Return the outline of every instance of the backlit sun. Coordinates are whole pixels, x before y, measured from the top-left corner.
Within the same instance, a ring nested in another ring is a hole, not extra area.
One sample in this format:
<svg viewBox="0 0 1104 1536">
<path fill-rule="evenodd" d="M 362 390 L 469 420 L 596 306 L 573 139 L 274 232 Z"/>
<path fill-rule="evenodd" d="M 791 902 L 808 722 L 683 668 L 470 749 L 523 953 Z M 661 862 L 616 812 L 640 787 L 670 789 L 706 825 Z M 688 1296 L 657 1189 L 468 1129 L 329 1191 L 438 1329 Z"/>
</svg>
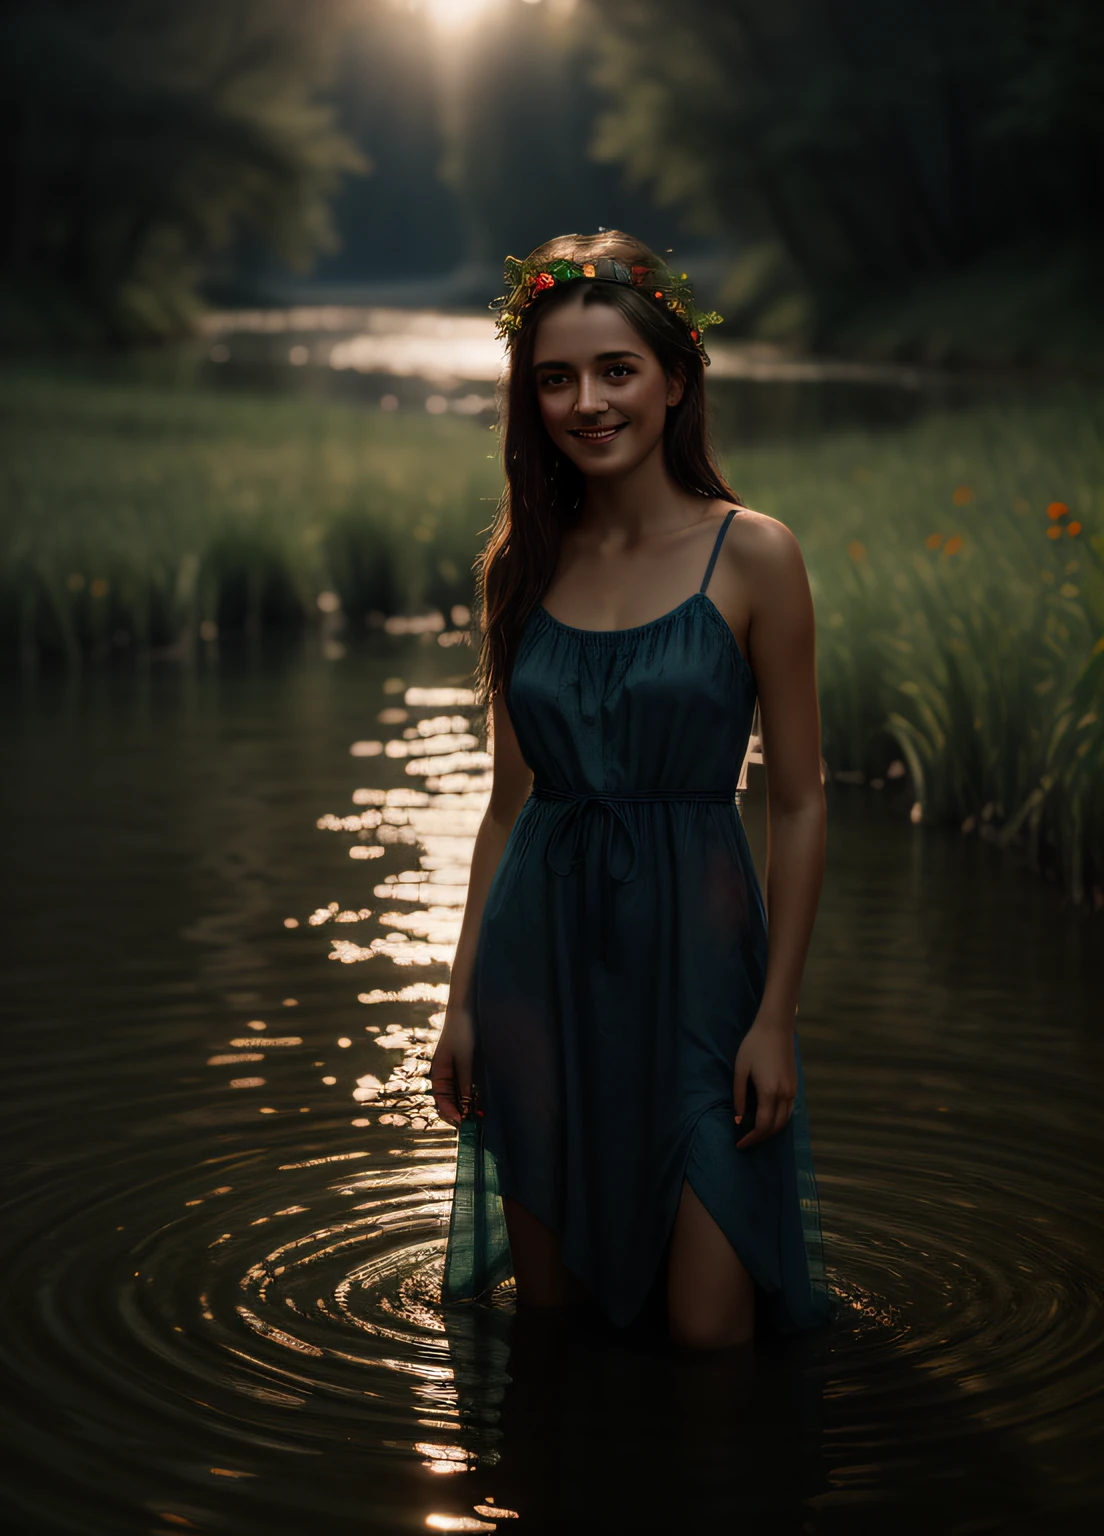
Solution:
<svg viewBox="0 0 1104 1536">
<path fill-rule="evenodd" d="M 474 25 L 499 4 L 499 0 L 425 0 L 427 12 L 442 30 L 458 31 Z"/>
</svg>

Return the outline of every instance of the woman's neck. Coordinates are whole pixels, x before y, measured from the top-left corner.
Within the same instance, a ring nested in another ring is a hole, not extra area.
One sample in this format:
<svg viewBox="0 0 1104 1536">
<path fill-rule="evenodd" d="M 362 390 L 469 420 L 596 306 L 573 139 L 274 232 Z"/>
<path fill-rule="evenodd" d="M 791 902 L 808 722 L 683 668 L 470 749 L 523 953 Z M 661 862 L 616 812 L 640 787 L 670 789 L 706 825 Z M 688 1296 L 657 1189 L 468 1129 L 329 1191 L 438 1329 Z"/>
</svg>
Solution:
<svg viewBox="0 0 1104 1536">
<path fill-rule="evenodd" d="M 699 520 L 705 509 L 705 499 L 687 491 L 677 484 L 666 469 L 661 441 L 652 453 L 624 475 L 587 477 L 578 527 L 597 533 L 616 531 L 631 539 L 674 530 Z"/>
</svg>

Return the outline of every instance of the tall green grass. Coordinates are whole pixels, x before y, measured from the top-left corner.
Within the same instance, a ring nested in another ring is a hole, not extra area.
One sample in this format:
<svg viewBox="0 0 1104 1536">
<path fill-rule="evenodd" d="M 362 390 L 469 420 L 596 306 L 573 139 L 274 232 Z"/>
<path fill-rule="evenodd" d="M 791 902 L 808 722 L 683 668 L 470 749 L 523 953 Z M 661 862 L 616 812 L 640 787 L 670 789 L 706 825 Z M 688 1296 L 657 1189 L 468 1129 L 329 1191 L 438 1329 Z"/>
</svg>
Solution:
<svg viewBox="0 0 1104 1536">
<path fill-rule="evenodd" d="M 1025 846 L 1031 865 L 1059 871 L 1074 901 L 1104 902 L 1104 394 L 1056 386 L 1043 401 L 993 403 L 962 414 L 932 416 L 905 430 L 877 435 L 852 432 L 794 450 L 745 451 L 729 460 L 730 475 L 747 502 L 791 525 L 803 545 L 818 616 L 818 665 L 826 758 L 832 767 L 878 772 L 890 751 L 899 752 L 909 767 L 921 815 Z"/>
<path fill-rule="evenodd" d="M 473 558 L 499 492 L 495 441 L 485 421 L 385 414 L 311 396 L 237 396 L 159 382 L 99 382 L 72 376 L 9 373 L 0 378 L 0 635 L 6 643 L 80 659 L 124 636 L 141 647 L 188 643 L 201 633 L 284 625 L 319 615 L 318 595 L 335 592 L 354 623 L 367 613 L 471 603 Z"/>
<path fill-rule="evenodd" d="M 1011 399 L 877 433 L 852 431 L 787 445 L 728 452 L 729 476 L 749 504 L 790 524 L 802 544 L 816 602 L 825 755 L 830 767 L 878 775 L 894 755 L 906 761 L 922 815 L 1023 845 L 1032 864 L 1059 872 L 1074 900 L 1104 901 L 1104 393 L 1057 385 L 1040 400 Z M 27 370 L 0 377 L 0 635 L 7 647 L 81 659 L 108 651 L 124 634 L 132 645 L 186 647 L 202 634 L 300 623 L 320 616 L 318 595 L 335 592 L 351 627 L 370 615 L 471 603 L 472 565 L 500 488 L 495 439 L 481 420 L 381 412 L 317 397 L 219 395 L 186 383 L 100 382 Z"/>
</svg>

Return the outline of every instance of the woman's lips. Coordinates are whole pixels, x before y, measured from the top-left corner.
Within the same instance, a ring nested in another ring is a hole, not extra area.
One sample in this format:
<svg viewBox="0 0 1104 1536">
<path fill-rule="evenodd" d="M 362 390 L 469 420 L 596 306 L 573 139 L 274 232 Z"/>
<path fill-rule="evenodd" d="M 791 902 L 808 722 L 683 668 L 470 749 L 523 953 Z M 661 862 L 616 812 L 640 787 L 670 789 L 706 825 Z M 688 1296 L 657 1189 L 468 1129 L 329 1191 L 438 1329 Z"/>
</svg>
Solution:
<svg viewBox="0 0 1104 1536">
<path fill-rule="evenodd" d="M 580 441 L 592 444 L 604 444 L 612 440 L 628 423 L 622 422 L 609 427 L 569 429 L 570 434 L 576 437 Z"/>
</svg>

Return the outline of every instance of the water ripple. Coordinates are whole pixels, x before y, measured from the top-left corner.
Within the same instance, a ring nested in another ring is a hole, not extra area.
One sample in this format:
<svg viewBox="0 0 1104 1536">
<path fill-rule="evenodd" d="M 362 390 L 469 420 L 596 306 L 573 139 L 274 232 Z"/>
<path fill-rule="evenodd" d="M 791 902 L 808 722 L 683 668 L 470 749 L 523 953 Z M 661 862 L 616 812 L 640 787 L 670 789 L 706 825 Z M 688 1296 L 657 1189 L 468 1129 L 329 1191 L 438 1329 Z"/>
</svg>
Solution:
<svg viewBox="0 0 1104 1536">
<path fill-rule="evenodd" d="M 482 762 L 411 775 L 435 754 L 350 759 L 337 749 L 360 739 L 365 680 L 350 663 L 344 738 L 317 755 L 341 771 L 269 797 L 272 825 L 258 838 L 256 759 L 250 743 L 213 788 L 209 817 L 176 856 L 194 874 L 166 892 L 156 843 L 133 847 L 124 880 L 162 893 L 155 915 L 100 932 L 110 958 L 60 1006 L 50 947 L 27 937 L 12 1060 L 22 1088 L 9 1119 L 11 1184 L 5 1222 L 7 1438 L 18 1459 L 12 1505 L 32 1532 L 486 1529 L 680 1529 L 759 1516 L 805 1534 L 923 1523 L 941 1531 L 1011 1530 L 1024 1514 L 1050 1532 L 1098 1499 L 1104 1371 L 1100 1086 L 1104 1076 L 1089 944 L 1041 887 L 996 880 L 989 851 L 944 843 L 889 820 L 873 821 L 857 798 L 833 801 L 831 865 L 800 1015 L 836 1322 L 821 1338 L 765 1349 L 749 1397 L 702 1365 L 581 1327 L 551 1341 L 518 1327 L 510 1284 L 486 1307 L 442 1310 L 439 1299 L 455 1140 L 433 1117 L 425 1073 L 444 1002 L 472 840 L 488 787 Z M 400 684 L 405 696 L 380 741 L 460 736 L 464 690 Z M 166 740 L 139 724 L 104 750 L 103 777 L 124 780 L 136 742 L 190 773 L 187 722 Z M 76 809 L 86 846 L 75 858 L 103 881 L 113 834 Z M 273 693 L 267 750 L 293 748 Z M 53 758 L 26 748 L 48 797 Z M 124 902 L 124 883 L 101 891 L 105 911 Z M 969 954 L 960 943 L 964 902 L 972 913 Z M 753 796 L 747 808 L 753 843 L 763 830 Z M 348 853 L 379 846 L 368 868 Z"/>
</svg>

